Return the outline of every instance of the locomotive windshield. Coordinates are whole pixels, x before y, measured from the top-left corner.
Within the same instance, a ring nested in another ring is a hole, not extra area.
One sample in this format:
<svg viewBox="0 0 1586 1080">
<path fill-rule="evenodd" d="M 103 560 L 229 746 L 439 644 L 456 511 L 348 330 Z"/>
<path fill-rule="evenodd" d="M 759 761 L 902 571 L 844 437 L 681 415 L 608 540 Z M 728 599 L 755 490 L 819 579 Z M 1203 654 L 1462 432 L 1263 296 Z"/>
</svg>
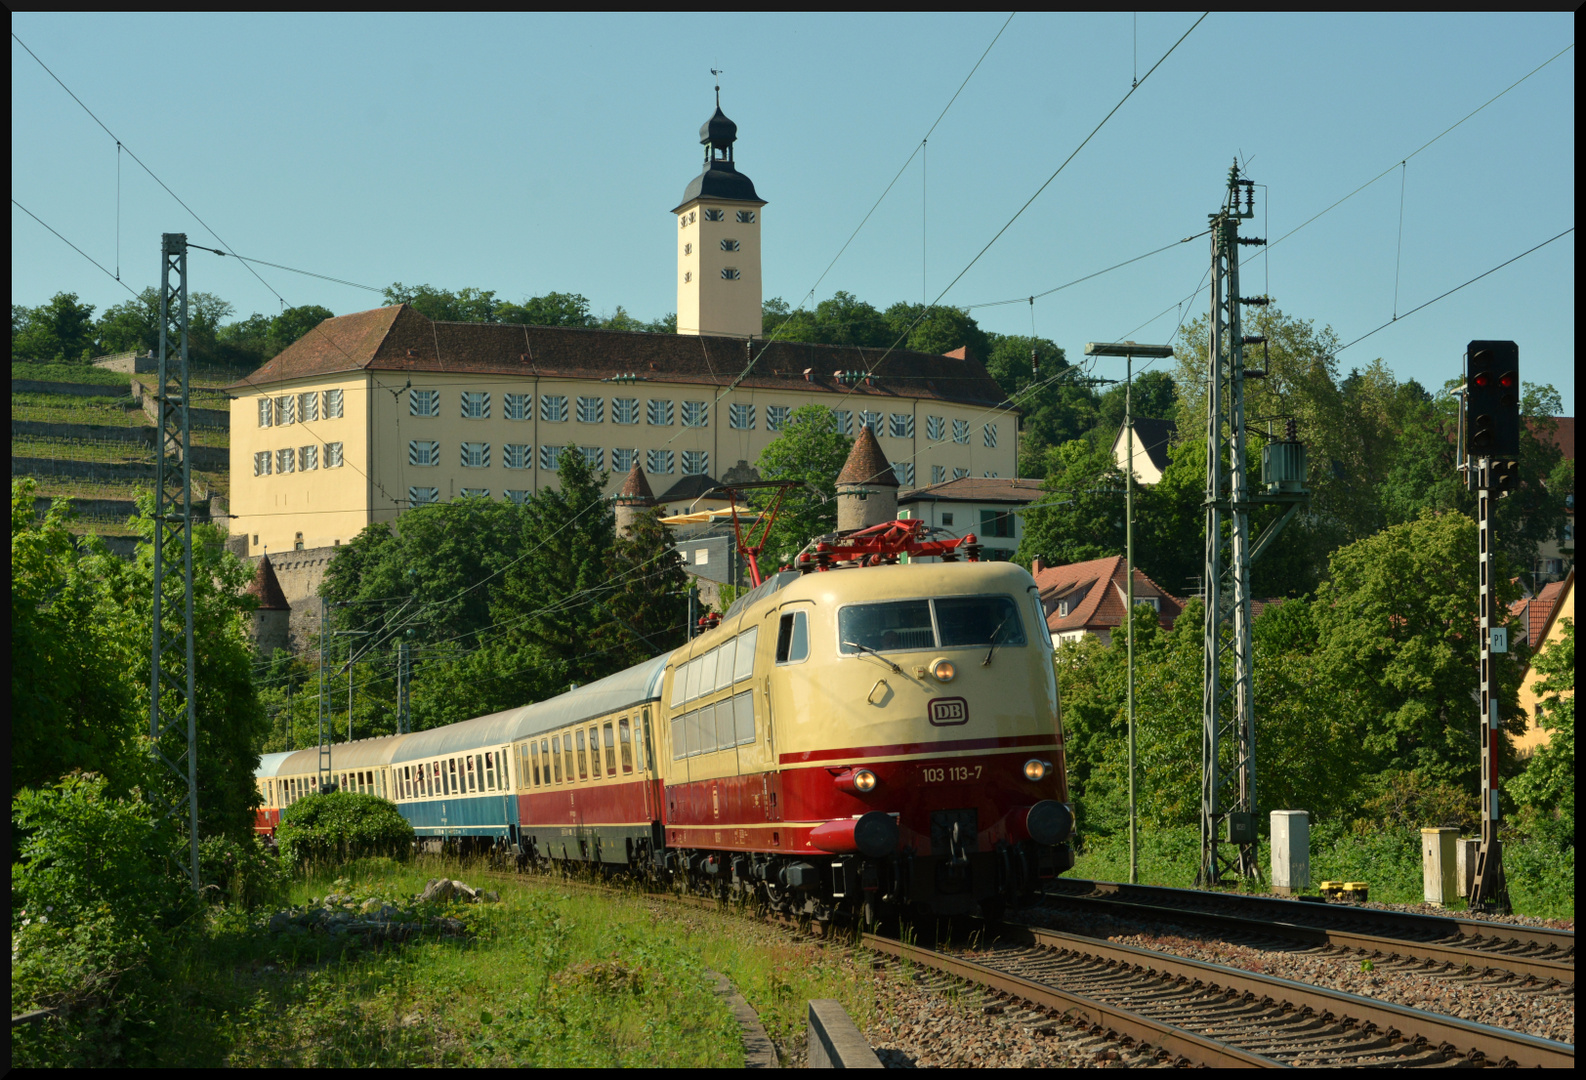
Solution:
<svg viewBox="0 0 1586 1080">
<path fill-rule="evenodd" d="M 980 596 L 851 605 L 839 611 L 839 637 L 841 653 L 853 655 L 866 650 L 879 652 L 982 645 L 1021 646 L 1027 643 L 1014 600 L 1004 596 Z"/>
</svg>

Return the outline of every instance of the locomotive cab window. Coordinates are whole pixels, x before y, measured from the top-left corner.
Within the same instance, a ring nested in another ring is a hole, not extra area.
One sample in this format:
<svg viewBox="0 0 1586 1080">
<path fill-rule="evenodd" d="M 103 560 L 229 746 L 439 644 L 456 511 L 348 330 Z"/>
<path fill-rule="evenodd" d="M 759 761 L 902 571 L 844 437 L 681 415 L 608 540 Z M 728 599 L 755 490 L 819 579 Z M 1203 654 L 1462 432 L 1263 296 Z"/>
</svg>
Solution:
<svg viewBox="0 0 1586 1080">
<path fill-rule="evenodd" d="M 807 612 L 801 610 L 782 614 L 780 622 L 775 660 L 779 664 L 798 663 L 806 660 L 809 654 L 808 626 Z"/>
<path fill-rule="evenodd" d="M 1015 603 L 1007 596 L 972 596 L 850 605 L 838 611 L 840 653 L 855 656 L 867 651 L 881 652 L 937 648 L 988 646 L 1025 646 L 1026 636 Z"/>
<path fill-rule="evenodd" d="M 1021 620 L 1011 597 L 962 597 L 942 598 L 932 601 L 936 614 L 940 643 L 943 647 L 988 645 L 1023 646 L 1026 642 Z"/>
</svg>

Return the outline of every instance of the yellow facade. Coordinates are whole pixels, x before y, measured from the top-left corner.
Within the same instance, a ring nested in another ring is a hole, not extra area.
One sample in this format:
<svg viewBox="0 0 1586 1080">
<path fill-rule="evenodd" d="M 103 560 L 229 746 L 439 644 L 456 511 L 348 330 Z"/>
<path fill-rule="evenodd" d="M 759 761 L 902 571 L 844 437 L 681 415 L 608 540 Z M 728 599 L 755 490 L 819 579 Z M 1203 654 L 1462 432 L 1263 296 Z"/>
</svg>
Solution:
<svg viewBox="0 0 1586 1080">
<path fill-rule="evenodd" d="M 546 451 L 571 445 L 599 452 L 600 467 L 610 472 L 607 493 L 616 494 L 627 472 L 613 451 L 633 450 L 658 497 L 693 470 L 718 478 L 741 460 L 753 465 L 778 432 L 770 428 L 772 407 L 789 410 L 812 403 L 848 412 L 849 435 L 858 432 L 863 409 L 879 412 L 878 441 L 906 490 L 958 475 L 1015 476 L 1017 414 L 937 400 L 738 387 L 717 401 L 719 386 L 651 381 L 619 383 L 561 378 L 414 371 L 336 374 L 279 382 L 232 401 L 231 533 L 248 537 L 248 554 L 344 544 L 370 523 L 393 520 L 417 495 L 445 501 L 479 490 L 498 500 L 556 484 L 556 469 L 547 467 Z M 464 417 L 464 394 L 488 394 L 488 416 Z M 323 407 L 327 390 L 342 391 L 342 417 L 326 420 Z M 523 395 L 531 405 L 525 419 L 508 419 L 507 395 Z M 414 444 L 435 445 L 436 464 L 417 464 Z M 283 423 L 278 401 L 291 395 L 298 403 L 291 423 Z M 465 464 L 464 444 L 486 448 L 479 465 Z M 342 465 L 326 468 L 327 445 L 341 443 Z M 432 416 L 415 407 L 415 394 L 435 394 Z M 705 406 L 701 426 L 688 426 L 690 402 Z M 313 393 L 318 416 L 305 420 L 301 400 Z M 255 456 L 268 451 L 271 471 L 255 475 Z M 271 425 L 260 426 L 259 402 L 272 401 Z M 279 470 L 281 453 L 293 450 L 293 471 Z M 943 439 L 930 438 L 931 417 L 939 418 Z M 314 447 L 314 468 L 304 468 L 303 448 Z M 635 423 L 618 422 L 630 403 L 637 413 Z M 508 453 L 528 455 L 522 467 L 509 466 Z M 893 435 L 894 416 L 911 435 Z M 651 423 L 650 402 L 661 403 L 654 419 L 671 422 Z"/>
<path fill-rule="evenodd" d="M 675 211 L 678 219 L 678 333 L 743 337 L 758 336 L 762 330 L 761 231 L 764 205 L 709 198 L 690 200 Z"/>
<path fill-rule="evenodd" d="M 1515 740 L 1515 749 L 1525 755 L 1549 742 L 1549 731 L 1536 723 L 1536 706 L 1539 695 L 1535 686 L 1542 677 L 1533 667 L 1526 671 L 1520 690 L 1520 705 L 1528 715 L 1527 731 Z M 1538 653 L 1563 637 L 1565 619 L 1574 622 L 1573 573 L 1566 581 L 1555 608 L 1551 614 Z"/>
</svg>

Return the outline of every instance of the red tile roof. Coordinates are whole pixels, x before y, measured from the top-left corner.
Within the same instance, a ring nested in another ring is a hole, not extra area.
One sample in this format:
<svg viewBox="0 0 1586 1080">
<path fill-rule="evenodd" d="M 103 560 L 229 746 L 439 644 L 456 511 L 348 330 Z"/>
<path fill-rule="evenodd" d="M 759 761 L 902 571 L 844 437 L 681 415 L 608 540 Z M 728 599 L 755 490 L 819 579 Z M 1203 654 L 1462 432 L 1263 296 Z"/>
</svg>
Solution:
<svg viewBox="0 0 1586 1080">
<path fill-rule="evenodd" d="M 1043 480 L 1023 478 L 985 478 L 963 477 L 915 489 L 900 498 L 900 503 L 928 500 L 977 502 L 1001 502 L 1027 504 L 1040 498 Z"/>
<path fill-rule="evenodd" d="M 898 487 L 898 482 L 892 468 L 880 447 L 872 428 L 867 425 L 861 429 L 836 481 L 840 485 L 867 485 Z"/>
<path fill-rule="evenodd" d="M 750 388 L 840 393 L 873 402 L 877 399 L 926 398 L 980 406 L 1005 404 L 1007 397 L 978 361 L 917 352 L 693 335 L 660 334 L 577 328 L 433 322 L 406 304 L 327 319 L 254 373 L 229 387 L 234 392 L 253 392 L 276 383 L 347 371 L 435 372 L 598 379 L 629 373 L 654 381 L 724 387 L 734 383 Z M 874 371 L 875 383 L 847 387 L 836 375 L 857 368 Z M 752 370 L 744 376 L 751 348 L 755 359 Z"/>
<path fill-rule="evenodd" d="M 1124 616 L 1125 559 L 1121 555 L 1056 567 L 1041 567 L 1034 575 L 1050 628 L 1054 633 L 1073 630 L 1108 631 L 1122 624 Z M 1136 566 L 1134 576 L 1136 602 L 1151 596 L 1161 597 L 1159 621 L 1164 628 L 1171 628 L 1183 608 L 1183 602 L 1162 589 Z M 1059 601 L 1071 602 L 1067 616 L 1059 615 Z"/>
</svg>

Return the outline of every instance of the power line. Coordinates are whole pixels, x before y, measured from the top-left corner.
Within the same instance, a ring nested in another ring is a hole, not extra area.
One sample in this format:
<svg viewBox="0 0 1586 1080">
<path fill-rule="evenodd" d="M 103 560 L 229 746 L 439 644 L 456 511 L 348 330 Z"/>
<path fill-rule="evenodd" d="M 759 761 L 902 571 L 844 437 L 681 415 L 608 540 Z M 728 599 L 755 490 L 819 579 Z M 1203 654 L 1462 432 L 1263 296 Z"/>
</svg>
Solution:
<svg viewBox="0 0 1586 1080">
<path fill-rule="evenodd" d="M 1469 120 L 1575 47 L 1571 43 L 1432 138 L 1378 174 L 1278 238 L 1269 242 L 1257 255 L 1264 258 L 1271 249 L 1321 217 L 1377 182 Z"/>
<path fill-rule="evenodd" d="M 868 370 L 873 372 L 943 298 L 1019 218 L 1061 173 L 1127 101 L 1173 53 L 1210 13 L 1204 12 L 1192 25 L 1101 120 L 1047 179 L 949 283 L 932 303 L 926 306 L 897 339 Z"/>
<path fill-rule="evenodd" d="M 1143 254 L 1044 291 L 1028 296 L 1021 296 L 1003 300 L 966 305 L 963 310 L 1030 302 L 1053 294 L 1075 285 L 1169 250 L 1208 234 L 1208 229 Z"/>
<path fill-rule="evenodd" d="M 230 246 L 203 219 L 162 180 L 117 136 L 99 118 L 13 31 L 12 36 L 59 85 L 125 152 L 220 243 L 230 251 Z M 284 298 L 249 266 L 250 271 L 285 306 Z"/>
<path fill-rule="evenodd" d="M 189 242 L 188 247 L 213 253 L 219 256 L 231 256 L 244 263 L 255 263 L 335 283 L 382 294 L 386 290 L 338 278 L 250 257 L 244 257 L 231 252 L 209 248 Z"/>
<path fill-rule="evenodd" d="M 1334 351 L 1334 355 L 1362 341 L 1383 329 L 1421 310 L 1544 247 L 1572 232 L 1575 228 L 1571 226 L 1558 234 L 1513 257 L 1424 303 L 1378 326 Z"/>
<path fill-rule="evenodd" d="M 53 234 L 119 284 L 136 298 L 138 294 L 111 272 L 100 264 L 57 231 L 21 204 L 13 197 L 11 201 L 16 206 Z"/>
</svg>

